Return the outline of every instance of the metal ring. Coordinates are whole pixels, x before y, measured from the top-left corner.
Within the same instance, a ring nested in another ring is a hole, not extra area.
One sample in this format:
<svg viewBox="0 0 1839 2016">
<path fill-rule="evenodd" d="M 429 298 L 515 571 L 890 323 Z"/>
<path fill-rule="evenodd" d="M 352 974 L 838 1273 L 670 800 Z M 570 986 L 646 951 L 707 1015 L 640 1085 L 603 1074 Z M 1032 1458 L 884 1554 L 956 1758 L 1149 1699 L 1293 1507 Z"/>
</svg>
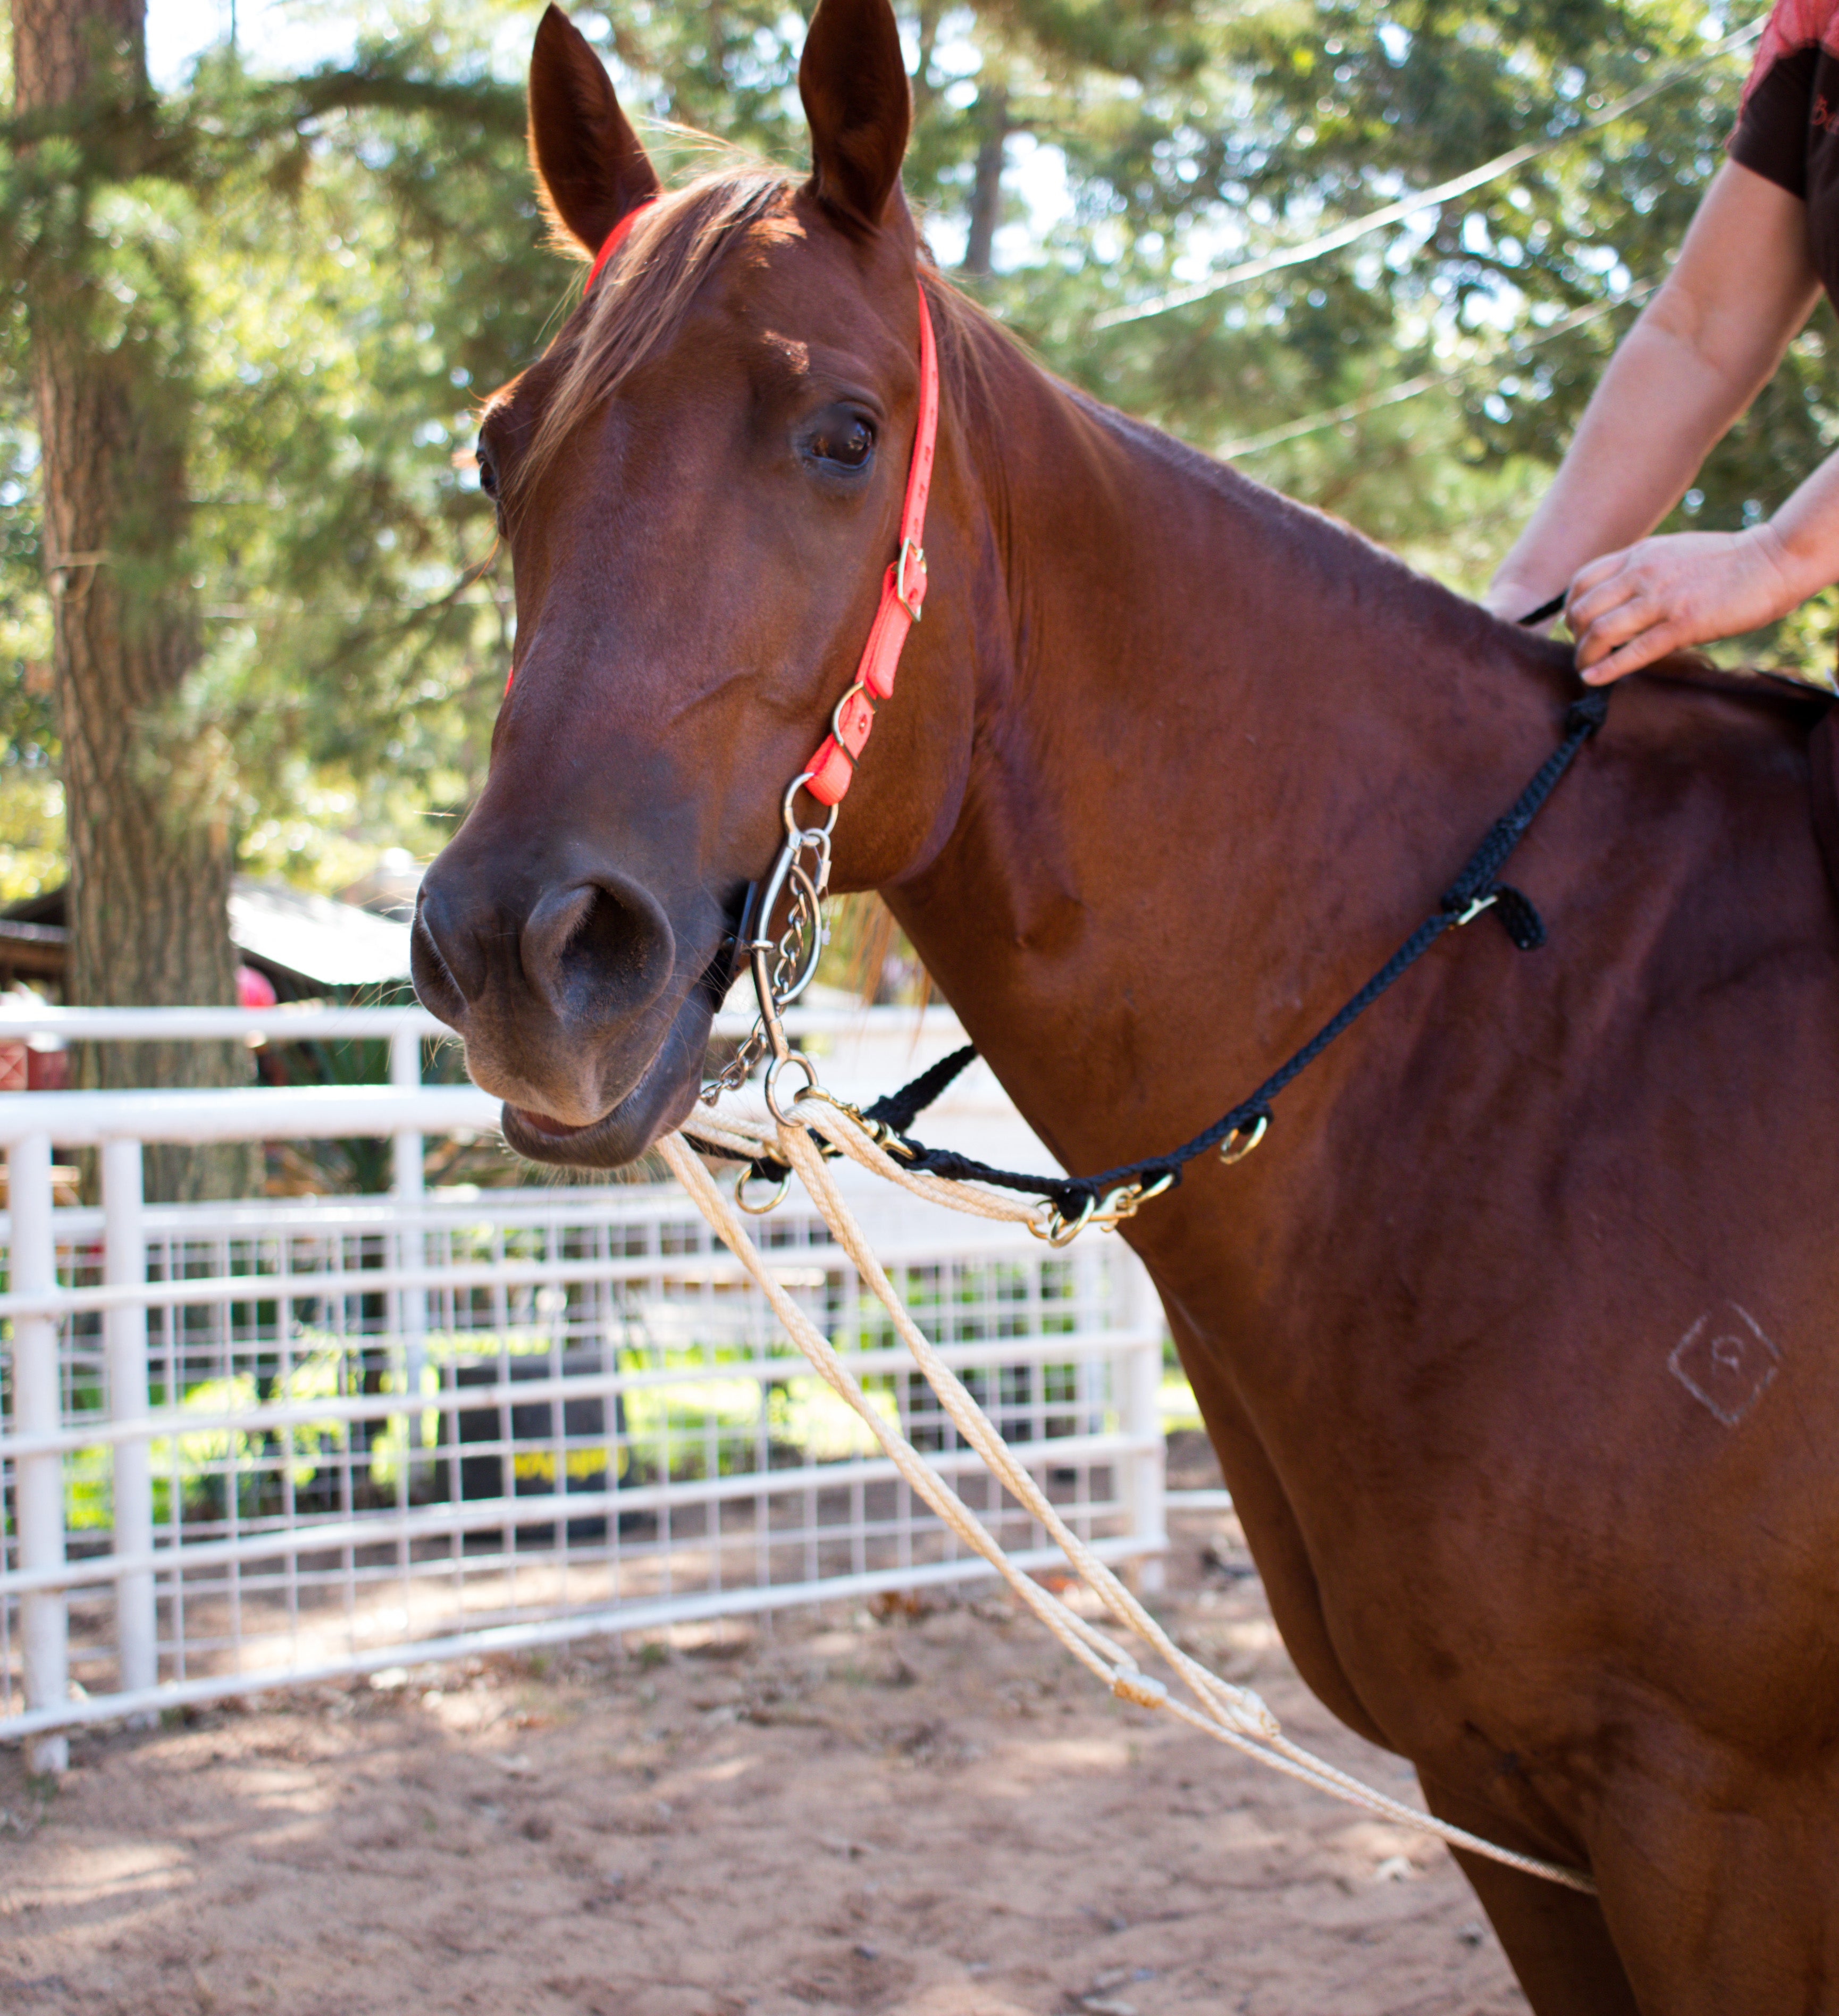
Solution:
<svg viewBox="0 0 1839 2016">
<path fill-rule="evenodd" d="M 1078 1215 L 1070 1221 L 1058 1206 L 1053 1206 L 1045 1228 L 1030 1220 L 1027 1229 L 1054 1247 L 1062 1247 L 1071 1243 L 1092 1220 L 1097 1207 L 1097 1198 L 1089 1193 Z"/>
<path fill-rule="evenodd" d="M 835 829 L 840 811 L 840 801 L 830 806 L 828 819 L 822 827 L 804 828 L 797 823 L 793 803 L 798 790 L 810 782 L 815 773 L 808 770 L 795 777 L 787 788 L 782 801 L 782 815 L 786 832 L 794 847 L 801 844 L 816 845 L 828 840 Z"/>
<path fill-rule="evenodd" d="M 807 1091 L 817 1086 L 819 1082 L 815 1067 L 810 1057 L 802 1052 L 788 1051 L 783 1055 L 775 1057 L 766 1069 L 762 1089 L 766 1105 L 776 1120 L 784 1125 L 797 1125 L 791 1114 L 780 1107 L 776 1094 L 776 1082 L 779 1071 L 788 1064 L 801 1066 L 806 1076 Z"/>
<path fill-rule="evenodd" d="M 737 1176 L 734 1187 L 735 1201 L 740 1209 L 749 1215 L 764 1215 L 770 1213 L 782 1202 L 788 1192 L 791 1179 L 790 1172 L 779 1181 L 771 1197 L 763 1204 L 750 1204 L 745 1193 L 746 1184 L 754 1178 L 751 1168 L 743 1168 Z"/>
<path fill-rule="evenodd" d="M 1261 1142 L 1268 1129 L 1270 1115 L 1261 1112 L 1257 1117 L 1249 1132 L 1243 1128 L 1234 1128 L 1219 1150 L 1222 1164 L 1230 1165 L 1248 1156 Z"/>
<path fill-rule="evenodd" d="M 1142 1197 L 1142 1186 L 1139 1183 L 1118 1186 L 1107 1194 L 1092 1215 L 1091 1222 L 1103 1229 L 1114 1229 L 1124 1219 L 1133 1215 Z"/>
</svg>

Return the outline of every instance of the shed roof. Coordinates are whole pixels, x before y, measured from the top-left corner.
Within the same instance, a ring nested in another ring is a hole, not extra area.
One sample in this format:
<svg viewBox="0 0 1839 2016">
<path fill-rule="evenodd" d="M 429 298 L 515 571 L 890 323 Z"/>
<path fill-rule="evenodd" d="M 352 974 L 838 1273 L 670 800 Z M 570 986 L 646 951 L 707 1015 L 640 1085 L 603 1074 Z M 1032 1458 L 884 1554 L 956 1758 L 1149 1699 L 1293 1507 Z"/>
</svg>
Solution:
<svg viewBox="0 0 1839 2016">
<path fill-rule="evenodd" d="M 378 987 L 404 981 L 410 974 L 408 922 L 296 888 L 286 882 L 239 876 L 233 878 L 229 905 L 229 936 L 240 954 L 275 978 L 287 976 L 311 988 Z M 67 891 L 62 887 L 9 906 L 0 921 L 0 956 L 22 971 L 60 978 L 66 952 Z"/>
<path fill-rule="evenodd" d="M 410 973 L 410 927 L 405 920 L 385 916 L 282 882 L 234 877 L 229 902 L 229 934 L 237 949 L 257 959 L 286 969 L 322 986 L 347 988 L 384 985 L 407 980 Z"/>
</svg>

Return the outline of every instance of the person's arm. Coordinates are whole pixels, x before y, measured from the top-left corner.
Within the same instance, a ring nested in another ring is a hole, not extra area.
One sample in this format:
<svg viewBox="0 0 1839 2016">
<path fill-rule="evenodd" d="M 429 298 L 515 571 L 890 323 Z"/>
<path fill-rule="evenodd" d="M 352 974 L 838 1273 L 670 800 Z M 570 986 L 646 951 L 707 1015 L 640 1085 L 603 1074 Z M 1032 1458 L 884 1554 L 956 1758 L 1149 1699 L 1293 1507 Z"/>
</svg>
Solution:
<svg viewBox="0 0 1839 2016">
<path fill-rule="evenodd" d="M 1581 569 L 1571 584 L 1565 614 L 1577 643 L 1576 661 L 1588 684 L 1605 684 L 1673 650 L 1758 628 L 1786 615 L 1818 591 L 1839 579 L 1839 453 L 1823 462 L 1771 520 L 1736 534 L 1684 534 L 1646 539 Z"/>
<path fill-rule="evenodd" d="M 1839 576 L 1838 531 L 1822 470 L 1769 525 L 1741 535 L 1684 535 L 1655 541 L 1643 538 L 1679 499 L 1708 452 L 1767 380 L 1816 300 L 1819 286 L 1805 243 L 1805 206 L 1800 198 L 1736 162 L 1726 163 L 1705 194 L 1673 269 L 1611 359 L 1553 485 L 1497 573 L 1485 599 L 1496 613 L 1514 618 L 1565 588 L 1581 664 L 1605 679 L 1686 644 L 1733 633 L 1785 612 L 1814 587 Z"/>
</svg>

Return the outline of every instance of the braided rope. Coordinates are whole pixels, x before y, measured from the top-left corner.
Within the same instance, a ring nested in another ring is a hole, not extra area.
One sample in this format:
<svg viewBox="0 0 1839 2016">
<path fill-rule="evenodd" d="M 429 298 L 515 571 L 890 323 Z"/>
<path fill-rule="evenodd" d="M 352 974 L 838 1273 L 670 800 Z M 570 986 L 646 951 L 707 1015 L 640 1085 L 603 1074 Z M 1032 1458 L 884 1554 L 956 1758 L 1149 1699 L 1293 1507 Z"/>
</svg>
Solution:
<svg viewBox="0 0 1839 2016">
<path fill-rule="evenodd" d="M 794 1169 L 843 1250 L 887 1312 L 951 1421 L 1013 1497 L 1052 1535 L 1080 1578 L 1116 1618 L 1159 1654 L 1195 1697 L 1193 1705 L 1172 1694 L 1164 1683 L 1142 1672 L 1128 1652 L 1017 1567 L 970 1509 L 870 1403 L 847 1365 L 767 1266 L 735 1210 L 682 1136 L 671 1134 L 657 1143 L 663 1157 L 714 1229 L 736 1255 L 819 1377 L 861 1419 L 903 1478 L 966 1545 L 1001 1575 L 1017 1597 L 1076 1659 L 1118 1697 L 1169 1714 L 1272 1769 L 1414 1831 L 1564 1886 L 1594 1895 L 1595 1884 L 1583 1873 L 1505 1849 L 1377 1791 L 1293 1742 L 1256 1693 L 1224 1680 L 1181 1649 L 1113 1572 L 1068 1527 L 961 1382 L 926 1338 L 880 1265 L 806 1126 L 780 1126 L 776 1136 L 725 1119 L 722 1130 L 738 1146 L 750 1143 Z M 970 1192 L 912 1175 L 886 1155 L 840 1109 L 812 1100 L 810 1125 L 851 1158 L 921 1197 L 965 1211 Z M 1033 1214 L 991 1197 L 976 1215 L 1031 1220 Z"/>
<path fill-rule="evenodd" d="M 1497 882 L 1497 875 L 1583 747 L 1603 724 L 1609 700 L 1607 690 L 1585 694 L 1567 708 L 1560 739 L 1506 814 L 1493 823 L 1431 913 L 1355 994 L 1297 1050 L 1277 1067 L 1252 1093 L 1195 1136 L 1174 1150 L 1085 1176 L 1031 1174 L 999 1168 L 952 1150 L 907 1143 L 909 1169 L 958 1183 L 975 1183 L 1024 1192 L 1048 1200 L 1067 1217 L 1116 1190 L 1167 1177 L 1179 1183 L 1184 1165 L 1261 1121 L 1269 1123 L 1274 1099 L 1421 958 L 1446 931 L 1466 923 L 1480 905 L 1495 904 L 1510 936 L 1523 950 L 1543 942 L 1543 926 L 1523 895 Z"/>
</svg>

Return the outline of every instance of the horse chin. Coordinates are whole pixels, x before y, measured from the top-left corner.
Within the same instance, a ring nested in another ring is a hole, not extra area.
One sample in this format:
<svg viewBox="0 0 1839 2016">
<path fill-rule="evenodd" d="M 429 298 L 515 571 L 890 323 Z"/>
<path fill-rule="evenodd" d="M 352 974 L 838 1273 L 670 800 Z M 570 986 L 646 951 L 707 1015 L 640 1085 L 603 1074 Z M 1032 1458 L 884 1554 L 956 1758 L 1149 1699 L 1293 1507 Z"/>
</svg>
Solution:
<svg viewBox="0 0 1839 2016">
<path fill-rule="evenodd" d="M 601 1119 L 574 1128 L 549 1116 L 506 1103 L 502 1109 L 502 1129 L 507 1145 L 526 1159 L 565 1167 L 609 1168 L 635 1162 L 662 1135 L 682 1123 L 696 1104 L 714 1006 L 704 989 L 693 988 L 658 1049 L 629 1092 Z"/>
</svg>

